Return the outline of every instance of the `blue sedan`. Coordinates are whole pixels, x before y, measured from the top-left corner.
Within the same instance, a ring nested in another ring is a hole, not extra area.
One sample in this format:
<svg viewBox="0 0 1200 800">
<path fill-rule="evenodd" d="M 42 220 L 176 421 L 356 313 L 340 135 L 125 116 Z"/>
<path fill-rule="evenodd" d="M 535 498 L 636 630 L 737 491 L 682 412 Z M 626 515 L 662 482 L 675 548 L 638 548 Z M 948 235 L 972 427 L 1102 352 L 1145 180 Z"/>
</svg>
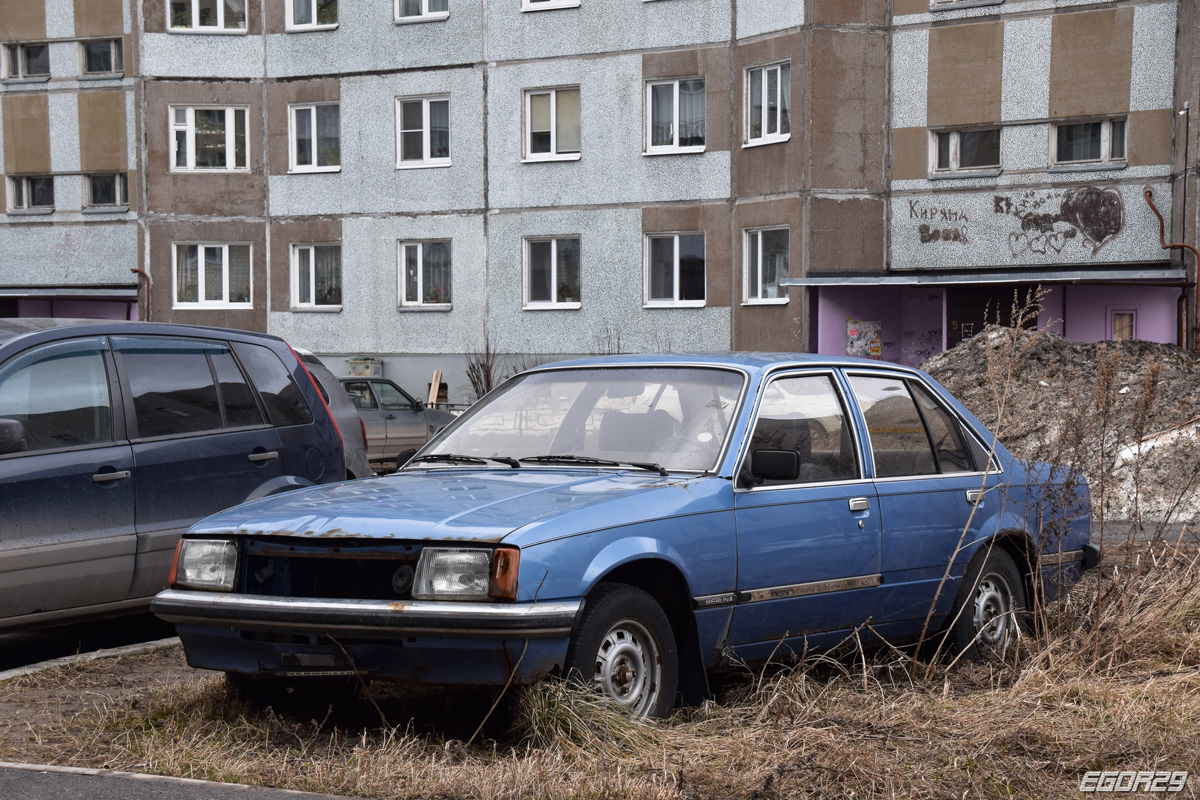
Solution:
<svg viewBox="0 0 1200 800">
<path fill-rule="evenodd" d="M 835 647 L 856 631 L 864 644 L 912 644 L 926 633 L 973 657 L 1014 645 L 1028 606 L 1054 597 L 1099 560 L 1090 538 L 1087 486 L 1070 482 L 1046 465 L 1022 465 L 964 408 L 924 372 L 878 362 L 810 355 L 743 353 L 601 357 L 549 365 L 515 376 L 471 408 L 391 476 L 291 492 L 239 506 L 193 525 L 178 548 L 169 588 L 154 600 L 153 611 L 176 624 L 192 666 L 225 671 L 243 686 L 338 675 L 429 684 L 499 685 L 532 682 L 552 674 L 575 675 L 639 716 L 660 716 L 707 695 L 707 675 L 735 663 Z"/>
</svg>

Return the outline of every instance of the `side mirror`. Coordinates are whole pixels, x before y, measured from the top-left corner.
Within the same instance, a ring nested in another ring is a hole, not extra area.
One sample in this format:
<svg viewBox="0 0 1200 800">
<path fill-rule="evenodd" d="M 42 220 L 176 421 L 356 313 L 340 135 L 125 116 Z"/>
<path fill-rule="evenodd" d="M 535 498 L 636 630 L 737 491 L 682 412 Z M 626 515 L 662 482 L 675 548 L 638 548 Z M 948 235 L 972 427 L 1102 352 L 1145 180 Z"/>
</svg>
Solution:
<svg viewBox="0 0 1200 800">
<path fill-rule="evenodd" d="M 776 481 L 794 481 L 798 479 L 800 467 L 799 454 L 792 450 L 756 450 L 752 452 L 750 470 L 751 474 L 761 482 L 765 480 Z"/>
<path fill-rule="evenodd" d="M 28 447 L 26 435 L 21 421 L 8 418 L 0 418 L 0 455 L 24 451 Z"/>
<path fill-rule="evenodd" d="M 413 400 L 413 410 L 417 412 L 424 410 L 425 406 L 424 402 L 420 400 Z"/>
</svg>

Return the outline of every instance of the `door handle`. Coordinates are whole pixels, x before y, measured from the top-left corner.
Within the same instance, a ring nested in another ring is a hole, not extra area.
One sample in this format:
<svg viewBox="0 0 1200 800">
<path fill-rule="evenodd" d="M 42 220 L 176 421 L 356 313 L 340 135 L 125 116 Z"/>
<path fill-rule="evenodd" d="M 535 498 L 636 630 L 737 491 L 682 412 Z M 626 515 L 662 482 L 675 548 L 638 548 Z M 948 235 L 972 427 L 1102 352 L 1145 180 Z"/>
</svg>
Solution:
<svg viewBox="0 0 1200 800">
<path fill-rule="evenodd" d="M 252 462 L 260 462 L 272 460 L 278 457 L 278 451 L 266 451 L 268 452 L 252 453 L 248 455 L 248 460 Z"/>
<path fill-rule="evenodd" d="M 968 503 L 973 505 L 981 501 L 983 494 L 981 490 L 966 490 L 965 493 L 966 500 Z"/>
<path fill-rule="evenodd" d="M 385 415 L 384 419 L 388 420 L 392 420 L 396 419 L 395 415 L 390 413 L 386 415 Z"/>
<path fill-rule="evenodd" d="M 113 481 L 126 479 L 131 476 L 131 471 L 127 470 L 107 472 L 96 473 L 92 477 L 92 481 L 99 483 L 109 482 Z"/>
<path fill-rule="evenodd" d="M 861 512 L 870 510 L 870 502 L 868 498 L 852 498 L 848 500 L 850 512 Z"/>
</svg>

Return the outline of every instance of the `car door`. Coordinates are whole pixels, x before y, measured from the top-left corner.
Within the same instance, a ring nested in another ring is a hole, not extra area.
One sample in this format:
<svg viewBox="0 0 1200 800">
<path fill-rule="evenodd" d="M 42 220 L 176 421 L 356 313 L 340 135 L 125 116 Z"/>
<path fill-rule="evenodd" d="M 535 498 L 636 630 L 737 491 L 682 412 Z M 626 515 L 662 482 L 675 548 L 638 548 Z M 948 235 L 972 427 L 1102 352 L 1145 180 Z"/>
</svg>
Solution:
<svg viewBox="0 0 1200 800">
<path fill-rule="evenodd" d="M 112 363 L 106 338 L 97 336 L 47 343 L 18 354 L 0 367 L 0 420 L 13 420 L 7 427 L 22 434 L 10 443 L 13 451 L 0 454 L 0 617 L 7 618 L 122 601 L 128 596 L 135 558 L 133 456 L 114 406 Z"/>
<path fill-rule="evenodd" d="M 405 450 L 423 445 L 429 440 L 429 427 L 424 414 L 424 406 L 394 384 L 389 381 L 371 381 L 372 385 L 386 424 L 386 444 L 385 453 L 390 458 Z"/>
<path fill-rule="evenodd" d="M 221 341 L 163 336 L 112 336 L 127 406 L 137 488 L 138 565 L 134 593 L 151 595 L 165 586 L 175 543 L 180 533 L 201 518 L 245 501 L 281 477 L 279 437 L 268 422 L 228 345 Z"/>
<path fill-rule="evenodd" d="M 365 428 L 368 458 L 378 460 L 384 458 L 387 442 L 387 424 L 384 418 L 386 414 L 379 407 L 379 403 L 372 390 L 370 380 L 353 380 L 343 381 L 343 385 L 356 408 Z"/>
<path fill-rule="evenodd" d="M 980 457 L 957 419 L 932 391 L 912 376 L 865 371 L 849 373 L 847 377 L 866 424 L 883 527 L 882 570 L 884 584 L 875 613 L 882 632 L 898 640 L 918 636 L 934 603 L 936 615 L 948 612 L 973 543 L 980 537 L 982 523 L 993 514 L 993 505 L 999 502 L 989 490 L 998 484 L 998 476 L 975 467 Z M 947 565 L 956 562 L 950 579 L 944 582 Z"/>
<path fill-rule="evenodd" d="M 762 658 L 787 651 L 802 652 L 807 644 L 831 644 L 871 616 L 874 592 L 880 581 L 880 518 L 871 482 L 864 477 L 847 405 L 833 371 L 813 371 L 774 377 L 763 391 L 738 478 L 735 505 L 737 536 L 737 599 L 728 639 L 742 658 Z M 769 460 L 789 460 L 795 464 L 794 475 L 764 480 L 756 473 L 755 459 L 763 465 Z M 821 632 L 838 632 L 822 638 Z"/>
</svg>

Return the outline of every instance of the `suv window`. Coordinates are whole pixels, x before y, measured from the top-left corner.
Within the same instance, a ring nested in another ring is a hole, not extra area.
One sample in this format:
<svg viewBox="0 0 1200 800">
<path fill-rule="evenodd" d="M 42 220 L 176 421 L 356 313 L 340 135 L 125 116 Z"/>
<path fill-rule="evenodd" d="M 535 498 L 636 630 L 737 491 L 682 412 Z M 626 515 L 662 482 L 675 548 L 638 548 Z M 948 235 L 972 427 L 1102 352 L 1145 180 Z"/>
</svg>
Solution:
<svg viewBox="0 0 1200 800">
<path fill-rule="evenodd" d="M 50 450 L 113 442 L 111 408 L 107 373 L 103 353 L 108 349 L 104 338 L 96 337 L 46 344 L 16 357 L 0 371 L 0 417 L 16 420 L 25 428 L 26 452 Z"/>
<path fill-rule="evenodd" d="M 235 342 L 233 348 L 248 370 L 268 411 L 272 424 L 278 427 L 306 424 L 313 422 L 312 413 L 299 388 L 292 379 L 290 373 L 276 354 L 264 346 Z"/>
<path fill-rule="evenodd" d="M 795 483 L 813 483 L 855 479 L 859 477 L 851 434 L 839 396 L 830 378 L 825 375 L 779 378 L 768 386 L 764 394 L 750 444 L 750 463 L 758 450 L 793 451 L 799 455 L 799 474 Z M 792 481 L 764 480 L 764 485 L 778 485 Z"/>
</svg>

